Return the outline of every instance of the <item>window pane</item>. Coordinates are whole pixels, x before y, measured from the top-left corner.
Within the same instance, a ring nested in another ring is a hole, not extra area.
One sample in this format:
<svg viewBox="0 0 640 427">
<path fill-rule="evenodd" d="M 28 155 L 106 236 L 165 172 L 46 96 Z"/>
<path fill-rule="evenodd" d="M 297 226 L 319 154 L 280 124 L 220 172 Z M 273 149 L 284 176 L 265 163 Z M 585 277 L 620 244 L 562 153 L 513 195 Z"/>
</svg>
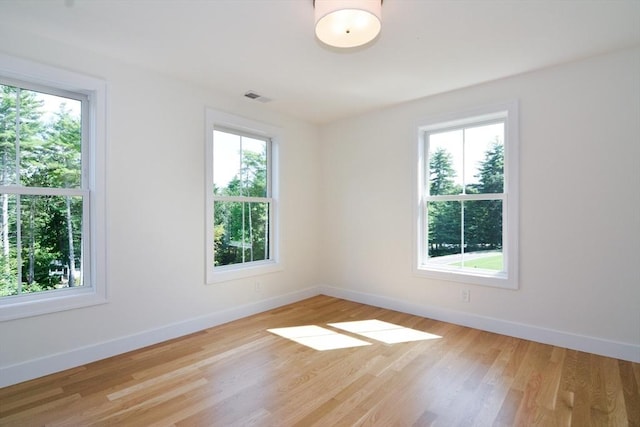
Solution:
<svg viewBox="0 0 640 427">
<path fill-rule="evenodd" d="M 490 193 L 502 193 L 504 185 L 504 122 L 464 129 L 464 174 L 465 190 L 467 194 Z"/>
<path fill-rule="evenodd" d="M 19 184 L 26 186 L 77 188 L 81 186 L 81 101 L 4 85 L 0 85 L 1 92 L 0 109 L 0 185 Z M 19 169 L 15 166 L 19 158 Z"/>
<path fill-rule="evenodd" d="M 245 247 L 245 262 L 264 260 L 269 259 L 269 210 L 270 204 L 266 202 L 262 203 L 244 203 L 245 217 L 245 240 L 247 244 Z"/>
<path fill-rule="evenodd" d="M 237 196 L 268 197 L 267 184 L 267 141 L 215 130 L 214 135 L 213 157 L 214 179 L 214 194 L 218 195 Z"/>
<path fill-rule="evenodd" d="M 255 197 L 267 197 L 267 141 L 243 137 L 242 140 L 242 169 L 243 195 Z"/>
<path fill-rule="evenodd" d="M 503 246 L 502 233 L 502 200 L 484 200 L 480 201 L 464 201 L 464 234 L 465 252 L 463 261 L 461 265 L 468 268 L 475 268 L 501 271 L 504 269 L 502 251 Z"/>
<path fill-rule="evenodd" d="M 213 143 L 213 172 L 214 194 L 219 195 L 241 195 L 240 175 L 241 163 L 241 136 L 221 131 L 214 130 Z"/>
<path fill-rule="evenodd" d="M 216 201 L 214 205 L 214 266 L 221 266 L 269 259 L 269 218 L 270 202 L 230 202 Z"/>
<path fill-rule="evenodd" d="M 214 204 L 214 266 L 221 266 L 235 264 L 243 262 L 244 241 L 243 240 L 243 203 L 237 202 L 226 202 L 216 201 Z"/>
<path fill-rule="evenodd" d="M 428 234 L 427 253 L 430 262 L 434 262 L 446 264 L 453 262 L 460 261 L 461 247 L 461 202 L 455 201 L 446 201 L 442 202 L 428 202 L 427 210 L 428 218 Z"/>
<path fill-rule="evenodd" d="M 27 186 L 70 188 L 79 188 L 81 184 L 81 143 L 82 139 L 81 124 L 81 102 L 77 100 L 41 93 L 22 90 L 31 93 L 42 107 L 39 116 L 34 115 L 21 128 L 20 153 L 20 164 L 21 184 Z M 31 135 L 33 130 L 29 129 L 26 133 L 30 134 L 28 139 L 24 138 L 25 130 L 31 126 L 41 131 L 39 135 Z M 21 105 L 21 114 L 25 114 L 27 110 Z"/>
<path fill-rule="evenodd" d="M 429 152 L 428 156 L 429 160 L 429 174 L 428 178 L 430 195 L 444 195 L 459 194 L 462 192 L 463 164 L 463 130 L 454 130 L 445 132 L 429 134 L 428 139 Z"/>
<path fill-rule="evenodd" d="M 26 93 L 19 93 L 18 89 L 12 86 L 0 85 L 1 94 L 0 105 L 0 180 L 2 185 L 17 184 L 16 165 L 16 129 L 21 127 L 16 127 L 17 111 L 17 106 L 20 102 L 27 103 Z M 19 101 L 18 98 L 26 98 Z"/>
<path fill-rule="evenodd" d="M 5 296 L 70 287 L 83 286 L 82 265 L 82 197 L 15 195 L 1 194 L 2 208 L 0 215 L 0 223 L 2 231 L 1 241 L 0 276 L 0 295 Z"/>
<path fill-rule="evenodd" d="M 0 222 L 1 239 L 0 278 L 0 296 L 17 295 L 20 289 L 18 285 L 18 267 L 16 243 L 17 239 L 16 224 L 16 205 L 17 195 L 1 194 L 0 199 L 2 204 Z"/>
</svg>

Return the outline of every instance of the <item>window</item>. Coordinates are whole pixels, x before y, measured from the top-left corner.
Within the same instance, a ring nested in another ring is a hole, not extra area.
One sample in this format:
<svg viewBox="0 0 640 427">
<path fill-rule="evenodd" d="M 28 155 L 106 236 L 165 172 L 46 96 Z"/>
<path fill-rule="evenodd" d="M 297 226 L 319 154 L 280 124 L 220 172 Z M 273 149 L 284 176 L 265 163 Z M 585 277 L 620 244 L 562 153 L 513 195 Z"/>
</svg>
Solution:
<svg viewBox="0 0 640 427">
<path fill-rule="evenodd" d="M 2 55 L 0 70 L 0 320 L 12 319 L 106 302 L 106 284 L 104 278 L 104 119 L 104 83 L 96 79 Z"/>
<path fill-rule="evenodd" d="M 207 110 L 207 283 L 215 282 L 271 272 L 278 269 L 276 237 L 277 226 L 274 169 L 277 141 L 277 129 L 255 122 L 212 110 Z"/>
<path fill-rule="evenodd" d="M 453 115 L 435 120 L 420 128 L 419 149 L 418 198 L 418 213 L 417 272 L 422 275 L 463 282 L 517 289 L 518 261 L 518 212 L 517 189 L 518 157 L 517 134 L 517 105 L 513 103 L 479 110 L 467 114 Z"/>
</svg>

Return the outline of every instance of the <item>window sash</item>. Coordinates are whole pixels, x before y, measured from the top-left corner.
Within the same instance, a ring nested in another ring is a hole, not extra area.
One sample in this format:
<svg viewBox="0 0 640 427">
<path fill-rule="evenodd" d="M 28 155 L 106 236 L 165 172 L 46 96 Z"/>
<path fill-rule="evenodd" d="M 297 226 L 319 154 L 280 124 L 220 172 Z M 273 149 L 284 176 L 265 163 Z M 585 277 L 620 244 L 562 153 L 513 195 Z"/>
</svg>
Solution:
<svg viewBox="0 0 640 427">
<path fill-rule="evenodd" d="M 90 137 L 92 122 L 90 111 L 89 95 L 84 93 L 72 91 L 37 83 L 4 76 L 0 76 L 0 84 L 15 87 L 21 90 L 27 90 L 50 95 L 66 98 L 73 100 L 80 101 L 81 109 L 80 113 L 81 125 L 81 169 L 80 188 L 84 189 L 88 189 L 90 184 L 90 168 L 89 164 L 90 160 Z M 1 188 L 14 187 L 19 187 L 19 185 L 4 186 L 0 184 Z"/>
<path fill-rule="evenodd" d="M 91 190 L 85 189 L 50 187 L 32 187 L 9 185 L 4 186 L 0 185 L 0 193 L 20 195 L 33 195 L 56 196 L 88 196 Z"/>
<path fill-rule="evenodd" d="M 214 271 L 239 269 L 248 265 L 255 265 L 263 263 L 269 263 L 273 262 L 274 256 L 274 218 L 273 199 L 269 198 L 247 197 L 233 197 L 215 196 L 213 202 L 213 213 L 215 216 L 215 206 L 217 202 L 257 203 L 264 203 L 268 205 L 268 216 L 267 221 L 269 226 L 268 227 L 267 240 L 268 238 L 267 247 L 268 256 L 265 260 L 247 261 L 243 261 L 239 263 L 228 264 L 226 265 L 213 266 Z M 211 252 L 214 259 L 215 259 L 215 246 Z"/>
<path fill-rule="evenodd" d="M 235 202 L 241 203 L 245 202 L 250 203 L 272 203 L 274 198 L 266 197 L 244 196 L 226 196 L 214 195 L 213 198 L 214 201 Z"/>
<path fill-rule="evenodd" d="M 472 197 L 458 198 L 454 199 L 448 196 L 444 196 L 440 198 L 434 195 L 433 200 L 425 200 L 422 205 L 423 217 L 423 222 L 424 238 L 421 238 L 421 252 L 422 256 L 420 262 L 421 266 L 444 271 L 459 272 L 478 272 L 479 270 L 474 268 L 461 266 L 462 267 L 443 265 L 432 261 L 428 254 L 428 248 L 431 243 L 429 240 L 429 228 L 428 201 L 487 201 L 498 200 L 502 201 L 502 242 L 503 270 L 489 273 L 491 275 L 507 276 L 508 266 L 507 219 L 507 197 L 481 198 Z M 460 255 L 464 257 L 464 254 L 474 253 L 464 251 L 466 242 L 464 229 L 467 224 L 465 221 L 464 213 L 461 213 L 461 231 L 460 242 L 461 250 Z M 480 275 L 487 274 L 489 270 L 485 272 Z"/>
<path fill-rule="evenodd" d="M 487 126 L 495 124 L 505 124 L 506 126 L 506 121 L 502 115 L 499 116 L 499 118 L 492 118 L 475 120 L 471 119 L 460 123 L 451 125 L 446 123 L 442 125 L 438 125 L 431 127 L 424 131 L 425 133 L 425 141 L 427 141 L 430 135 L 460 130 L 473 129 L 473 128 Z"/>
<path fill-rule="evenodd" d="M 247 266 L 251 266 L 272 263 L 273 261 L 273 250 L 274 246 L 273 242 L 274 230 L 273 223 L 274 217 L 273 200 L 268 198 L 256 198 L 230 197 L 231 201 L 223 197 L 218 197 L 214 200 L 213 211 L 215 216 L 215 206 L 217 202 L 255 203 L 262 203 L 268 205 L 268 212 L 267 223 L 268 227 L 267 240 L 265 250 L 267 255 L 265 259 L 245 261 L 243 252 L 243 258 L 242 262 L 215 266 L 213 267 L 215 271 L 227 271 L 236 269 L 240 269 Z M 211 251 L 214 258 L 216 257 L 215 248 Z M 244 214 L 244 205 L 243 207 L 243 216 Z M 253 244 L 253 242 L 248 243 Z"/>
<path fill-rule="evenodd" d="M 0 76 L 0 84 L 20 88 L 20 89 L 43 93 L 80 101 L 84 104 L 88 101 L 89 98 L 87 94 L 71 91 L 56 87 L 32 82 L 19 79 L 2 76 Z"/>
<path fill-rule="evenodd" d="M 264 141 L 266 144 L 266 194 L 265 198 L 272 198 L 272 145 L 273 142 L 271 138 L 249 132 L 250 131 L 237 130 L 230 127 L 215 125 L 212 131 L 218 131 L 246 138 Z M 237 197 L 235 196 L 226 196 L 214 195 L 214 198 L 219 197 Z M 213 170 L 213 175 L 209 178 L 214 179 L 215 170 Z M 251 197 L 249 196 L 236 196 L 239 197 Z M 213 144 L 215 144 L 215 137 L 213 140 Z"/>
<path fill-rule="evenodd" d="M 29 193 L 13 193 L 16 197 L 15 237 L 17 270 L 17 294 L 4 296 L 0 297 L 0 301 L 5 298 L 12 299 L 23 296 L 27 298 L 33 298 L 33 296 L 44 293 L 48 294 L 61 292 L 67 289 L 88 288 L 92 288 L 91 273 L 91 263 L 86 263 L 82 260 L 90 259 L 91 237 L 88 232 L 90 225 L 90 199 L 89 194 L 63 194 L 39 193 L 31 192 Z M 73 287 L 69 287 L 37 291 L 38 292 L 23 292 L 21 279 L 26 267 L 22 254 L 23 242 L 27 240 L 22 231 L 22 227 L 24 222 L 21 205 L 21 196 L 30 196 L 28 195 L 45 196 L 80 197 L 82 201 L 82 217 L 80 229 L 75 231 L 80 235 L 80 255 L 78 258 L 82 267 L 80 271 L 81 276 L 80 281 L 81 285 L 76 285 Z M 0 195 L 9 193 L 0 191 Z"/>
<path fill-rule="evenodd" d="M 425 201 L 460 201 L 483 200 L 506 200 L 507 195 L 503 192 L 504 193 L 492 193 L 470 194 L 441 195 L 437 195 L 433 196 L 429 195 L 424 196 Z"/>
</svg>

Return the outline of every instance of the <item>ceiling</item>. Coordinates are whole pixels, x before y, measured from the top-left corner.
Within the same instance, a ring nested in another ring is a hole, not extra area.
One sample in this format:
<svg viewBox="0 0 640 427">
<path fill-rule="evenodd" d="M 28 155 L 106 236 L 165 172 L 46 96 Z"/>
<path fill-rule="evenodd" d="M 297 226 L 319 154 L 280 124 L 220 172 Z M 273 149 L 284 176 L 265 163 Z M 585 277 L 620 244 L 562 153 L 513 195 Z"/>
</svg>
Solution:
<svg viewBox="0 0 640 427">
<path fill-rule="evenodd" d="M 640 0 L 500 0 L 384 0 L 382 7 L 383 26 L 380 36 L 368 46 L 344 51 L 328 48 L 314 38 L 313 0 L 0 0 L 0 24 L 92 51 L 206 86 L 226 95 L 242 98 L 249 89 L 273 100 L 263 106 L 314 123 L 324 123 L 383 107 L 623 48 L 640 45 Z M 10 40 L 0 40 L 0 47 Z"/>
</svg>

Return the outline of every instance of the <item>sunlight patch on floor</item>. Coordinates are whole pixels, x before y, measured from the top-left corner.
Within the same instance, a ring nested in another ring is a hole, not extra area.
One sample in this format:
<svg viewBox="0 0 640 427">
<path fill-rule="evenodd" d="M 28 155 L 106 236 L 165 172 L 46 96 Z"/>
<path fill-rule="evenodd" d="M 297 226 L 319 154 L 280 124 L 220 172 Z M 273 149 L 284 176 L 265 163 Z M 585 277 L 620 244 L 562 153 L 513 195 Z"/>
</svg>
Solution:
<svg viewBox="0 0 640 427">
<path fill-rule="evenodd" d="M 268 329 L 268 331 L 272 333 L 320 351 L 371 345 L 371 343 L 367 342 L 342 334 L 314 325 L 308 325 L 304 326 L 299 326 L 282 328 Z"/>
<path fill-rule="evenodd" d="M 439 339 L 441 336 L 374 319 L 368 320 L 333 323 L 328 323 L 331 327 L 370 339 L 389 344 L 393 344 L 416 341 Z M 269 332 L 320 351 L 355 347 L 371 345 L 371 343 L 315 325 L 305 325 L 292 327 L 268 329 Z"/>
<path fill-rule="evenodd" d="M 330 323 L 329 326 L 389 344 L 414 341 L 437 339 L 442 338 L 441 336 L 413 329 L 390 323 L 373 319 L 371 320 L 356 321 L 336 323 Z"/>
</svg>

